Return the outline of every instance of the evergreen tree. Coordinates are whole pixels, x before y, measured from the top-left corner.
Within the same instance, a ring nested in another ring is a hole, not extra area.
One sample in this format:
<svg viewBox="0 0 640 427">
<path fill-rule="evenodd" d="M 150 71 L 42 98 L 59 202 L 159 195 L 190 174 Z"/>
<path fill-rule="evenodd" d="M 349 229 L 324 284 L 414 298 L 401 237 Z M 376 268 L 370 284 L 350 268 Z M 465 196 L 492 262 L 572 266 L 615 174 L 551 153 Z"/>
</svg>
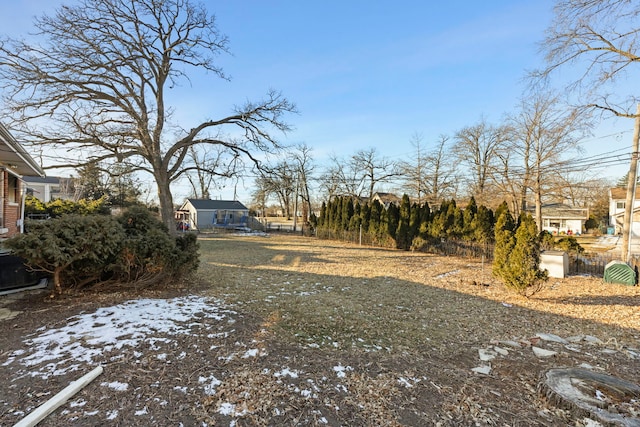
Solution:
<svg viewBox="0 0 640 427">
<path fill-rule="evenodd" d="M 411 244 L 412 238 L 410 230 L 411 212 L 411 206 L 409 198 L 407 194 L 404 194 L 400 205 L 398 219 L 398 225 L 395 231 L 396 248 L 401 249 L 408 250 Z"/>
<path fill-rule="evenodd" d="M 412 240 L 419 235 L 420 228 L 422 215 L 421 207 L 417 203 L 413 203 L 411 207 L 410 224 L 410 229 L 409 233 L 411 242 Z"/>
<path fill-rule="evenodd" d="M 428 239 L 429 235 L 429 228 L 431 220 L 431 212 L 429 204 L 426 201 L 420 209 L 420 223 L 418 232 L 420 237 L 424 239 Z"/>
<path fill-rule="evenodd" d="M 351 219 L 354 215 L 354 207 L 353 200 L 349 197 L 343 197 L 342 204 L 342 213 L 340 229 L 341 231 L 345 231 L 349 230 L 349 226 L 351 221 Z"/>
<path fill-rule="evenodd" d="M 513 219 L 507 209 L 502 213 L 496 224 L 496 244 L 494 256 L 494 274 L 503 280 L 506 286 L 525 296 L 529 296 L 538 291 L 547 277 L 547 272 L 542 272 L 539 267 L 540 259 L 540 241 L 535 222 L 530 215 L 520 215 L 519 224 L 514 234 Z"/>
<path fill-rule="evenodd" d="M 493 266 L 493 274 L 497 277 L 502 278 L 505 274 L 505 270 L 509 260 L 509 256 L 515 245 L 515 223 L 513 217 L 508 209 L 502 209 L 495 226 L 495 244 Z"/>
<path fill-rule="evenodd" d="M 473 239 L 474 235 L 474 220 L 477 214 L 478 208 L 474 197 L 472 196 L 467 206 L 464 210 L 463 215 L 463 233 L 462 237 L 469 240 Z"/>
<path fill-rule="evenodd" d="M 371 210 L 368 202 L 362 206 L 361 211 L 361 224 L 363 232 L 368 232 L 371 215 Z"/>
<path fill-rule="evenodd" d="M 464 215 L 461 209 L 456 205 L 454 200 L 449 209 L 450 210 L 447 214 L 447 222 L 451 224 L 448 230 L 447 235 L 454 238 L 459 238 L 463 236 L 464 230 Z"/>
<path fill-rule="evenodd" d="M 349 230 L 354 231 L 358 231 L 362 222 L 361 210 L 361 206 L 359 202 L 356 202 L 355 206 L 354 207 L 354 211 L 349 223 Z"/>
<path fill-rule="evenodd" d="M 370 235 L 375 236 L 380 235 L 380 230 L 382 229 L 381 225 L 382 221 L 382 213 L 383 209 L 381 205 L 378 200 L 374 200 L 371 204 L 370 215 L 370 220 L 369 227 L 368 231 Z"/>
<path fill-rule="evenodd" d="M 386 228 L 387 234 L 395 240 L 396 231 L 398 227 L 400 214 L 399 209 L 394 203 L 390 203 L 386 211 Z"/>
<path fill-rule="evenodd" d="M 473 234 L 473 240 L 482 243 L 490 242 L 494 236 L 493 234 L 494 220 L 492 211 L 485 206 L 479 206 L 476 214 L 472 222 L 471 227 Z"/>
<path fill-rule="evenodd" d="M 340 226 L 341 220 L 341 209 L 342 197 L 337 197 L 332 201 L 331 208 L 331 219 L 330 228 L 334 231 L 338 231 Z"/>
<path fill-rule="evenodd" d="M 79 173 L 78 184 L 81 190 L 80 195 L 80 199 L 97 200 L 105 197 L 110 198 L 111 196 L 108 186 L 108 181 L 98 162 L 93 162 L 79 168 Z"/>
<path fill-rule="evenodd" d="M 322 228 L 325 224 L 327 213 L 327 206 L 325 201 L 323 201 L 321 206 L 320 215 L 318 219 L 317 220 L 317 224 L 318 228 Z"/>
<path fill-rule="evenodd" d="M 528 296 L 540 290 L 542 284 L 547 278 L 547 271 L 540 271 L 540 243 L 539 236 L 535 222 L 530 215 L 522 216 L 520 224 L 515 234 L 515 243 L 513 249 L 508 258 L 508 262 L 503 269 L 502 279 L 504 280 L 506 286 L 517 291 L 520 295 Z"/>
<path fill-rule="evenodd" d="M 494 213 L 494 216 L 496 220 L 497 221 L 503 212 L 508 211 L 509 211 L 508 205 L 507 205 L 506 201 L 503 201 L 498 207 Z"/>
</svg>

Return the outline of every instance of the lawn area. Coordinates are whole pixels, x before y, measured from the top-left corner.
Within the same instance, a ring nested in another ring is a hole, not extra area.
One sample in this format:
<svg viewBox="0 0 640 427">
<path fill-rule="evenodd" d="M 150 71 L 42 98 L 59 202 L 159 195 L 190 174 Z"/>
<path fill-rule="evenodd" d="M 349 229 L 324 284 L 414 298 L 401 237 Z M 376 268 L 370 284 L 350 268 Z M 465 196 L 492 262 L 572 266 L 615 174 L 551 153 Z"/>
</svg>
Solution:
<svg viewBox="0 0 640 427">
<path fill-rule="evenodd" d="M 104 374 L 41 425 L 135 424 L 140 425 L 228 425 L 435 426 L 484 425 L 507 426 L 597 425 L 598 415 L 565 403 L 543 386 L 542 379 L 550 368 L 575 367 L 635 381 L 640 377 L 640 288 L 603 283 L 599 278 L 581 277 L 550 280 L 541 292 L 528 299 L 509 291 L 491 276 L 490 266 L 475 260 L 365 247 L 290 235 L 200 235 L 201 265 L 193 280 L 160 290 L 70 296 L 60 301 L 28 298 L 8 306 L 23 313 L 3 323 L 8 332 L 0 340 L 0 373 L 11 384 L 0 398 L 0 425 L 12 425 L 59 388 L 97 364 L 104 365 Z M 633 418 L 640 412 L 639 399 L 619 398 L 606 406 Z"/>
</svg>

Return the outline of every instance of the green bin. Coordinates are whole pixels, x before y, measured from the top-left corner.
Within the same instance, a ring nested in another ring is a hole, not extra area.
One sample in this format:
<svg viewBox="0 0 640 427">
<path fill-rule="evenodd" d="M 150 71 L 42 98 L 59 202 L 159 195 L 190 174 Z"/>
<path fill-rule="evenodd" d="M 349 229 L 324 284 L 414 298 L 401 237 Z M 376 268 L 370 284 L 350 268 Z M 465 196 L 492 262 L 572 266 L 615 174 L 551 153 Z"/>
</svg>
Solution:
<svg viewBox="0 0 640 427">
<path fill-rule="evenodd" d="M 615 261 L 615 260 L 608 263 L 605 268 L 604 273 L 604 282 L 609 283 L 617 283 L 632 286 L 636 286 L 636 274 L 635 270 L 626 263 L 622 261 Z"/>
</svg>

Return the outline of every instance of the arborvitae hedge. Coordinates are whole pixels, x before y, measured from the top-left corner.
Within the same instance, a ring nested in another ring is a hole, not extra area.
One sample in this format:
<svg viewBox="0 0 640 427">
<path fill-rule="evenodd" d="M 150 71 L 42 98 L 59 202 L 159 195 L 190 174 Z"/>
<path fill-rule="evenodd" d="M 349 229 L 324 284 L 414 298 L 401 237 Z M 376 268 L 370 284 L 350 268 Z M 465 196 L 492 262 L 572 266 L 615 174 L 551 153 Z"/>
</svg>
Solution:
<svg viewBox="0 0 640 427">
<path fill-rule="evenodd" d="M 323 202 L 320 219 L 318 217 L 318 228 L 335 232 L 360 231 L 372 241 L 385 245 L 390 238 L 397 248 L 405 249 L 418 248 L 427 242 L 438 242 L 442 239 L 456 240 L 462 239 L 474 242 L 488 243 L 493 240 L 494 215 L 492 211 L 484 206 L 477 206 L 475 200 L 471 199 L 466 209 L 459 208 L 454 200 L 444 200 L 437 209 L 433 209 L 426 203 L 419 205 L 411 202 L 408 196 L 404 195 L 399 207 L 392 203 L 385 207 L 376 200 L 364 203 L 349 197 L 337 197 L 328 202 Z"/>
</svg>

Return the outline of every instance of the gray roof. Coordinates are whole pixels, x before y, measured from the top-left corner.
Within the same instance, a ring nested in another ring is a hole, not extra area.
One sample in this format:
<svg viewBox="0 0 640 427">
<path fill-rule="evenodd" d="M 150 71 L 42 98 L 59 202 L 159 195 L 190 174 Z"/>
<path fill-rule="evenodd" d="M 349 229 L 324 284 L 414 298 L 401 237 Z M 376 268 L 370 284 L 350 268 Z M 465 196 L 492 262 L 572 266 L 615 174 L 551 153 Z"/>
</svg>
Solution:
<svg viewBox="0 0 640 427">
<path fill-rule="evenodd" d="M 197 199 L 186 199 L 196 210 L 248 210 L 248 208 L 238 201 L 234 200 L 219 200 Z"/>
<path fill-rule="evenodd" d="M 22 179 L 26 182 L 30 184 L 59 184 L 60 182 L 60 177 L 48 177 L 28 176 L 23 176 Z"/>
<path fill-rule="evenodd" d="M 20 175 L 32 175 L 36 174 L 41 176 L 45 176 L 45 173 L 42 169 L 36 162 L 25 150 L 2 124 L 0 124 L 0 164 L 4 163 L 8 167 L 14 168 L 16 173 Z"/>
</svg>

